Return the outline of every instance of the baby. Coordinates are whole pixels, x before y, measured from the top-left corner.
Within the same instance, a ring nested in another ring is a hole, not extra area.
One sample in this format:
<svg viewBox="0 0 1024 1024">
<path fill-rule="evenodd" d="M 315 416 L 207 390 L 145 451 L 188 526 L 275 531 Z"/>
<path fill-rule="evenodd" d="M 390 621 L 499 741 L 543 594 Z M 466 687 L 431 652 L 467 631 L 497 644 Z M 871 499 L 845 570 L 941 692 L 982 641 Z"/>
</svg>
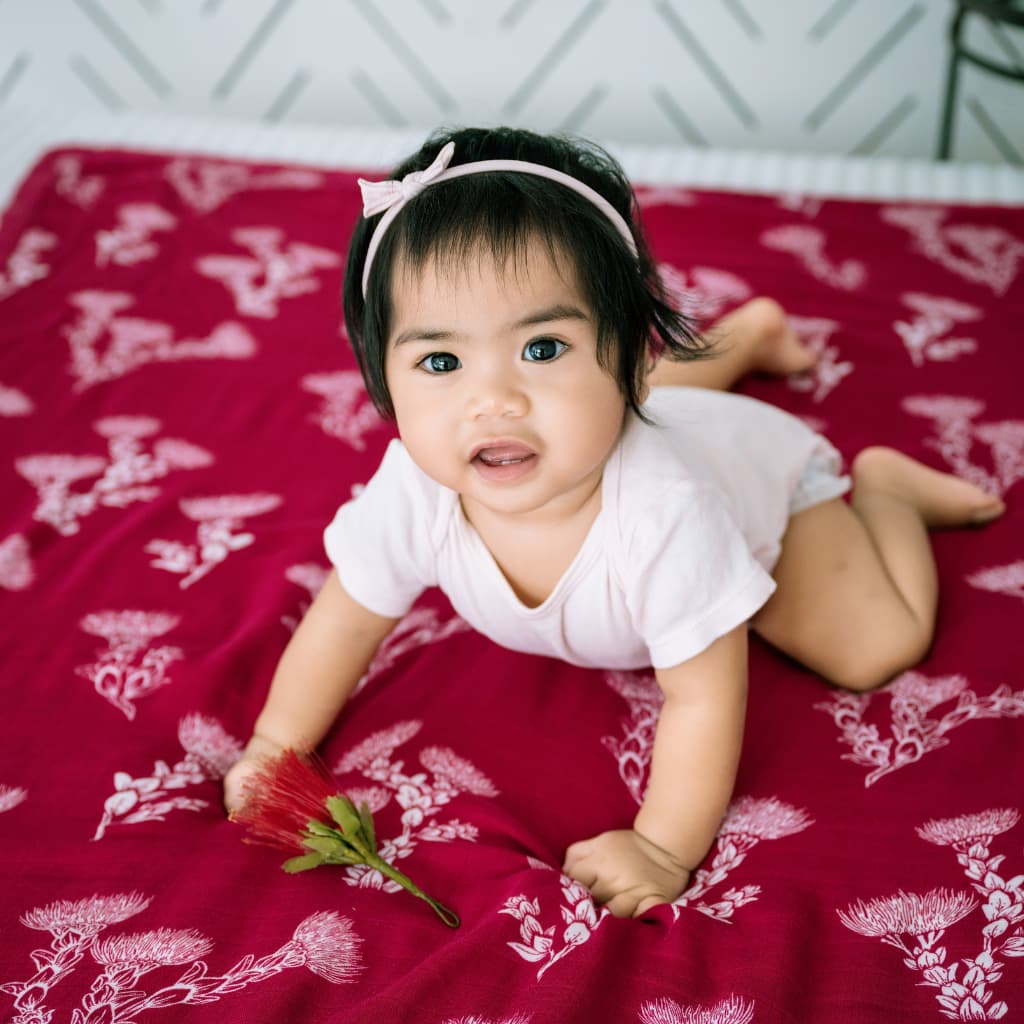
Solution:
<svg viewBox="0 0 1024 1024">
<path fill-rule="evenodd" d="M 365 209 L 352 238 L 345 287 L 346 324 L 371 399 L 400 433 L 362 494 L 341 507 L 324 535 L 333 570 L 283 655 L 245 753 L 225 779 L 225 804 L 234 809 L 257 760 L 284 747 L 311 748 L 323 739 L 384 639 L 426 587 L 441 586 L 462 618 L 502 646 L 601 668 L 653 667 L 664 695 L 645 797 L 633 823 L 569 846 L 563 868 L 617 916 L 635 916 L 680 896 L 714 839 L 732 792 L 743 733 L 749 628 L 829 681 L 857 691 L 877 687 L 927 654 L 935 623 L 937 580 L 927 529 L 988 522 L 1003 513 L 1000 500 L 888 448 L 868 448 L 852 462 L 852 489 L 835 448 L 795 418 L 766 404 L 723 391 L 747 371 L 795 372 L 814 362 L 771 300 L 757 299 L 725 318 L 708 337 L 700 337 L 668 300 L 641 232 L 635 199 L 620 167 L 596 146 L 509 129 L 467 129 L 433 136 L 385 182 L 362 182 Z"/>
</svg>

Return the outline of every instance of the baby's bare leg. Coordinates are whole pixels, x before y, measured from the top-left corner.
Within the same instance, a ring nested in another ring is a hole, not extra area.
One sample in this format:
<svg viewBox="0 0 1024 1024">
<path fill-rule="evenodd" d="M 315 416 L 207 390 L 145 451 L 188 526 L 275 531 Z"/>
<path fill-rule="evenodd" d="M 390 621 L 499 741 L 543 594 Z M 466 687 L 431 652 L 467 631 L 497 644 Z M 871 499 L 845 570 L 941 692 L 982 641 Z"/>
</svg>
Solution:
<svg viewBox="0 0 1024 1024">
<path fill-rule="evenodd" d="M 810 368 L 816 360 L 815 354 L 802 343 L 788 323 L 783 308 L 771 298 L 759 297 L 751 300 L 716 322 L 707 334 L 716 341 L 716 355 L 701 361 L 679 362 L 662 359 L 658 361 L 648 377 L 648 383 L 653 386 L 680 385 L 727 390 L 746 374 L 753 372 L 781 375 L 799 372 Z"/>
<path fill-rule="evenodd" d="M 1003 502 L 955 476 L 938 472 L 889 448 L 869 448 L 853 462 L 854 491 L 849 505 L 838 499 L 811 508 L 793 517 L 784 536 L 781 555 L 775 570 L 777 591 L 753 621 L 753 627 L 768 641 L 840 686 L 867 691 L 923 659 L 933 639 L 937 598 L 937 577 L 927 529 L 983 523 L 998 517 L 1004 509 Z"/>
</svg>

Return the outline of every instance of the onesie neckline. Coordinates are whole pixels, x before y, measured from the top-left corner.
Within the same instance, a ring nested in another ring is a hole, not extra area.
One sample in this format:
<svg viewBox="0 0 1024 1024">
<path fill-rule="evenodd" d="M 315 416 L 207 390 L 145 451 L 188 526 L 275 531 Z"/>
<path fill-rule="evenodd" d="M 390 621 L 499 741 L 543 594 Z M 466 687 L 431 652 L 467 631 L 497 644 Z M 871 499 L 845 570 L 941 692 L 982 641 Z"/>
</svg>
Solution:
<svg viewBox="0 0 1024 1024">
<path fill-rule="evenodd" d="M 615 461 L 616 465 L 621 456 L 621 438 L 609 456 L 602 471 L 601 488 L 601 506 L 571 562 L 545 599 L 536 606 L 528 606 L 519 598 L 477 530 L 464 514 L 457 492 L 451 491 L 450 521 L 467 542 L 479 551 L 481 565 L 492 578 L 498 591 L 503 594 L 509 611 L 523 619 L 543 618 L 562 605 L 572 592 L 578 580 L 584 576 L 602 550 L 601 540 L 609 515 L 611 478 L 617 478 L 617 472 L 608 473 Z"/>
</svg>

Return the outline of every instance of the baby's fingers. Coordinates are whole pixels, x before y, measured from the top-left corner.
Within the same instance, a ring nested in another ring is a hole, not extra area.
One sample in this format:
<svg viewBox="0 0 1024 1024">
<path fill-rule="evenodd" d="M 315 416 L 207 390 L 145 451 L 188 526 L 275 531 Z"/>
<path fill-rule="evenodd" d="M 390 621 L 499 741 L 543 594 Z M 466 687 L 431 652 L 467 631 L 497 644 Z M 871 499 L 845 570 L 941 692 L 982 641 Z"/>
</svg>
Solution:
<svg viewBox="0 0 1024 1024">
<path fill-rule="evenodd" d="M 576 842 L 572 844 L 567 848 L 564 859 L 563 870 L 568 867 L 573 863 L 577 862 L 587 857 L 593 852 L 594 841 L 591 839 Z"/>
<path fill-rule="evenodd" d="M 635 918 L 640 917 L 653 907 L 668 904 L 672 902 L 670 898 L 664 894 L 652 894 L 639 901 L 631 916 Z"/>
<path fill-rule="evenodd" d="M 587 860 L 593 852 L 593 840 L 583 840 L 570 845 L 566 850 L 561 871 L 574 877 L 574 869 Z"/>
<path fill-rule="evenodd" d="M 670 902 L 664 893 L 644 887 L 635 886 L 613 896 L 604 903 L 606 907 L 614 916 L 624 918 L 628 917 L 637 918 L 654 906 Z"/>
<path fill-rule="evenodd" d="M 224 806 L 229 815 L 240 809 L 244 801 L 243 794 L 243 788 L 245 780 L 253 769 L 252 763 L 244 760 L 239 762 L 229 770 L 224 779 L 223 788 L 223 798 Z"/>
<path fill-rule="evenodd" d="M 229 815 L 240 809 L 245 800 L 245 785 L 250 776 L 257 770 L 262 759 L 275 756 L 281 752 L 282 748 L 279 744 L 255 733 L 250 739 L 242 755 L 228 771 L 225 776 L 223 786 L 223 799 L 225 808 Z"/>
<path fill-rule="evenodd" d="M 562 872 L 589 889 L 592 889 L 598 878 L 598 872 L 593 860 L 589 856 L 590 850 L 587 843 L 577 843 L 567 849 L 562 868 Z"/>
</svg>

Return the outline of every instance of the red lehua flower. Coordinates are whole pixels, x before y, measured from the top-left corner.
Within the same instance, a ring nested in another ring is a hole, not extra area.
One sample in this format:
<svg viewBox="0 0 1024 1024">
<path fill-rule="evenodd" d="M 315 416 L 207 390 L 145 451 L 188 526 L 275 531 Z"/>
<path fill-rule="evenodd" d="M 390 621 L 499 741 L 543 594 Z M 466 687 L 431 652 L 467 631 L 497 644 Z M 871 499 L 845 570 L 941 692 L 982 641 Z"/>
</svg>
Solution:
<svg viewBox="0 0 1024 1024">
<path fill-rule="evenodd" d="M 232 814 L 232 819 L 248 828 L 247 840 L 298 853 L 282 865 L 284 870 L 293 873 L 309 870 L 324 864 L 348 865 L 364 864 L 404 887 L 412 894 L 428 903 L 448 927 L 458 927 L 459 919 L 456 914 L 433 899 L 377 853 L 372 822 L 366 805 L 357 811 L 349 799 L 339 793 L 325 765 L 312 755 L 302 756 L 288 748 L 275 757 L 264 760 L 246 782 L 242 807 Z"/>
<path fill-rule="evenodd" d="M 338 790 L 325 766 L 312 756 L 301 756 L 294 750 L 288 749 L 273 758 L 267 758 L 245 784 L 243 805 L 231 815 L 232 820 L 245 826 L 251 838 L 247 840 L 289 851 L 308 852 L 303 842 L 308 823 L 313 819 L 337 828 L 326 809 L 326 800 L 336 795 Z"/>
</svg>

